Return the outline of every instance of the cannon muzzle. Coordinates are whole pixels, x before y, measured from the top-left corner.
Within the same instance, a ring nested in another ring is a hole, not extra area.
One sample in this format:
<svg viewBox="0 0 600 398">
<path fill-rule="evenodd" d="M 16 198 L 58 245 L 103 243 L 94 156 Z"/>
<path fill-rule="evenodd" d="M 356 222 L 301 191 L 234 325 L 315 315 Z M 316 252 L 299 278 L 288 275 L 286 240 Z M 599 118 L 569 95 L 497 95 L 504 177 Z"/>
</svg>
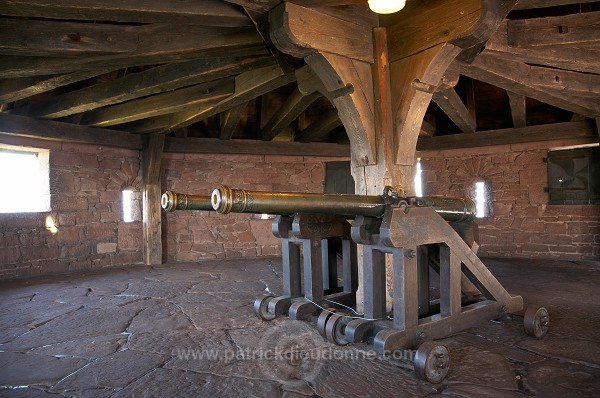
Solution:
<svg viewBox="0 0 600 398">
<path fill-rule="evenodd" d="M 191 195 L 178 193 L 171 191 L 166 191 L 161 198 L 161 205 L 164 210 L 168 212 L 171 212 L 175 210 L 200 210 L 213 211 L 213 209 L 210 196 Z"/>
</svg>

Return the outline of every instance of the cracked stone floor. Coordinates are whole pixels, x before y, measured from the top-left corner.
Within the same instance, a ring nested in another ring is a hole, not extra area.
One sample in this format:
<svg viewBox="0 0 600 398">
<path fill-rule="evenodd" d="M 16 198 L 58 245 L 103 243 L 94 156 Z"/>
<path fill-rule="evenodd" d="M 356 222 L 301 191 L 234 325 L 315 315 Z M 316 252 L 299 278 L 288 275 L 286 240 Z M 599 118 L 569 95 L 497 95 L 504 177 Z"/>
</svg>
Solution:
<svg viewBox="0 0 600 398">
<path fill-rule="evenodd" d="M 55 276 L 0 283 L 0 397 L 310 397 L 419 397 L 441 395 L 456 397 L 600 397 L 600 262 L 487 259 L 486 264 L 512 294 L 522 294 L 526 303 L 544 305 L 551 314 L 551 327 L 545 338 L 538 341 L 523 334 L 521 323 L 513 320 L 493 321 L 443 340 L 450 350 L 452 360 L 449 375 L 443 383 L 435 385 L 417 380 L 408 360 L 375 356 L 368 344 L 343 347 L 333 346 L 318 335 L 313 322 L 295 321 L 282 317 L 270 322 L 262 322 L 253 315 L 252 301 L 266 290 L 281 292 L 281 268 L 279 259 L 263 258 L 113 269 L 92 273 Z M 276 354 L 291 349 L 302 354 L 285 358 Z"/>
</svg>

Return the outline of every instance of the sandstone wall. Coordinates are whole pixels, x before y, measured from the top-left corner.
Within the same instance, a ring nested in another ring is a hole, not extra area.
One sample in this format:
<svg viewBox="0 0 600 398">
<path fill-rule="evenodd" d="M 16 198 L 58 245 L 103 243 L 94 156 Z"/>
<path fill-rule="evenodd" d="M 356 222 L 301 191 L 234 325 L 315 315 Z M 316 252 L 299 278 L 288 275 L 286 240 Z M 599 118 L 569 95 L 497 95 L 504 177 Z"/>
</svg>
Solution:
<svg viewBox="0 0 600 398">
<path fill-rule="evenodd" d="M 209 196 L 214 188 L 222 184 L 244 189 L 255 190 L 302 192 L 323 192 L 323 187 L 326 161 L 340 161 L 339 157 L 333 159 L 296 156 L 244 155 L 209 155 L 170 153 L 164 156 L 162 174 L 163 188 L 184 193 L 191 193 Z M 194 261 L 202 259 L 248 257 L 278 255 L 282 252 L 280 240 L 271 234 L 271 220 L 262 220 L 250 214 L 235 214 L 221 215 L 214 212 L 195 211 L 181 211 L 166 214 L 163 220 L 163 233 L 164 255 L 167 261 Z"/>
<path fill-rule="evenodd" d="M 478 219 L 481 243 L 480 254 L 490 256 L 538 257 L 578 260 L 585 259 L 600 259 L 600 205 L 548 205 L 548 193 L 544 190 L 548 186 L 546 161 L 548 150 L 543 148 L 532 150 L 503 146 L 439 153 L 421 153 L 425 195 L 446 195 L 474 197 L 474 186 L 476 181 L 488 181 L 490 198 L 493 202 L 491 218 Z"/>
<path fill-rule="evenodd" d="M 142 259 L 142 221 L 122 223 L 121 190 L 127 187 L 140 188 L 139 165 L 139 151 L 85 145 L 23 139 L 9 142 L 18 145 L 50 149 L 50 172 L 51 212 L 41 213 L 0 214 L 0 279 L 78 270 L 93 269 L 116 265 L 141 263 Z M 46 227 L 46 217 L 52 217 L 58 230 L 54 233 Z M 18 191 L 4 194 L 12 194 L 19 201 Z"/>
</svg>

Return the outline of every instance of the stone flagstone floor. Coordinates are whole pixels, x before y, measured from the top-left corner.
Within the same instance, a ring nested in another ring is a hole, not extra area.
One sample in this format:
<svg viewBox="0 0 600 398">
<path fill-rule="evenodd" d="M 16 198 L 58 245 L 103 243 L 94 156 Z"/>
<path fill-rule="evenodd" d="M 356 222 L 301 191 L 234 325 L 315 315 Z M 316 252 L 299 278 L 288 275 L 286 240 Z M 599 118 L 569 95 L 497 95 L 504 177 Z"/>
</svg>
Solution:
<svg viewBox="0 0 600 398">
<path fill-rule="evenodd" d="M 600 263 L 493 259 L 484 261 L 511 293 L 523 295 L 525 302 L 545 306 L 551 314 L 551 329 L 544 339 L 538 341 L 523 334 L 521 323 L 511 320 L 493 321 L 443 340 L 450 350 L 452 360 L 449 375 L 443 383 L 436 386 L 416 379 L 408 359 L 379 357 L 365 344 L 336 348 L 318 335 L 313 323 L 279 318 L 271 322 L 262 322 L 252 314 L 253 299 L 268 290 L 278 294 L 281 290 L 281 260 L 262 258 L 115 269 L 95 273 L 63 275 L 0 283 L 0 397 L 329 397 L 418 397 L 442 395 L 456 397 L 600 397 Z M 284 358 L 274 355 L 290 348 L 302 354 Z M 409 357 L 411 350 L 397 354 Z"/>
</svg>

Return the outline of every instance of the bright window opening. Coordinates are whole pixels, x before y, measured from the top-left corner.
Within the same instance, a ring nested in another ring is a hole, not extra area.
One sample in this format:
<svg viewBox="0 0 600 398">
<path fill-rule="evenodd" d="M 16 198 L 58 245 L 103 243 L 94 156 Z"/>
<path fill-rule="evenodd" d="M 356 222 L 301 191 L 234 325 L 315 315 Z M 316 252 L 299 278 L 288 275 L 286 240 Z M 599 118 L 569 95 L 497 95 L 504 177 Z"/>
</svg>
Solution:
<svg viewBox="0 0 600 398">
<path fill-rule="evenodd" d="M 44 212 L 51 211 L 49 175 L 49 150 L 44 149 L 17 147 L 4 145 L 0 145 L 0 193 L 0 213 Z"/>
<path fill-rule="evenodd" d="M 126 222 L 133 222 L 134 220 L 133 207 L 134 209 L 133 196 L 133 190 L 129 189 L 122 190 L 122 199 L 123 221 Z"/>
<path fill-rule="evenodd" d="M 476 182 L 476 195 L 475 199 L 476 205 L 476 218 L 482 218 L 487 216 L 486 193 L 486 189 L 485 182 Z"/>
<path fill-rule="evenodd" d="M 414 179 L 415 193 L 417 197 L 422 197 L 423 195 L 422 171 L 422 169 L 420 159 L 418 159 L 416 165 L 416 170 Z"/>
</svg>

